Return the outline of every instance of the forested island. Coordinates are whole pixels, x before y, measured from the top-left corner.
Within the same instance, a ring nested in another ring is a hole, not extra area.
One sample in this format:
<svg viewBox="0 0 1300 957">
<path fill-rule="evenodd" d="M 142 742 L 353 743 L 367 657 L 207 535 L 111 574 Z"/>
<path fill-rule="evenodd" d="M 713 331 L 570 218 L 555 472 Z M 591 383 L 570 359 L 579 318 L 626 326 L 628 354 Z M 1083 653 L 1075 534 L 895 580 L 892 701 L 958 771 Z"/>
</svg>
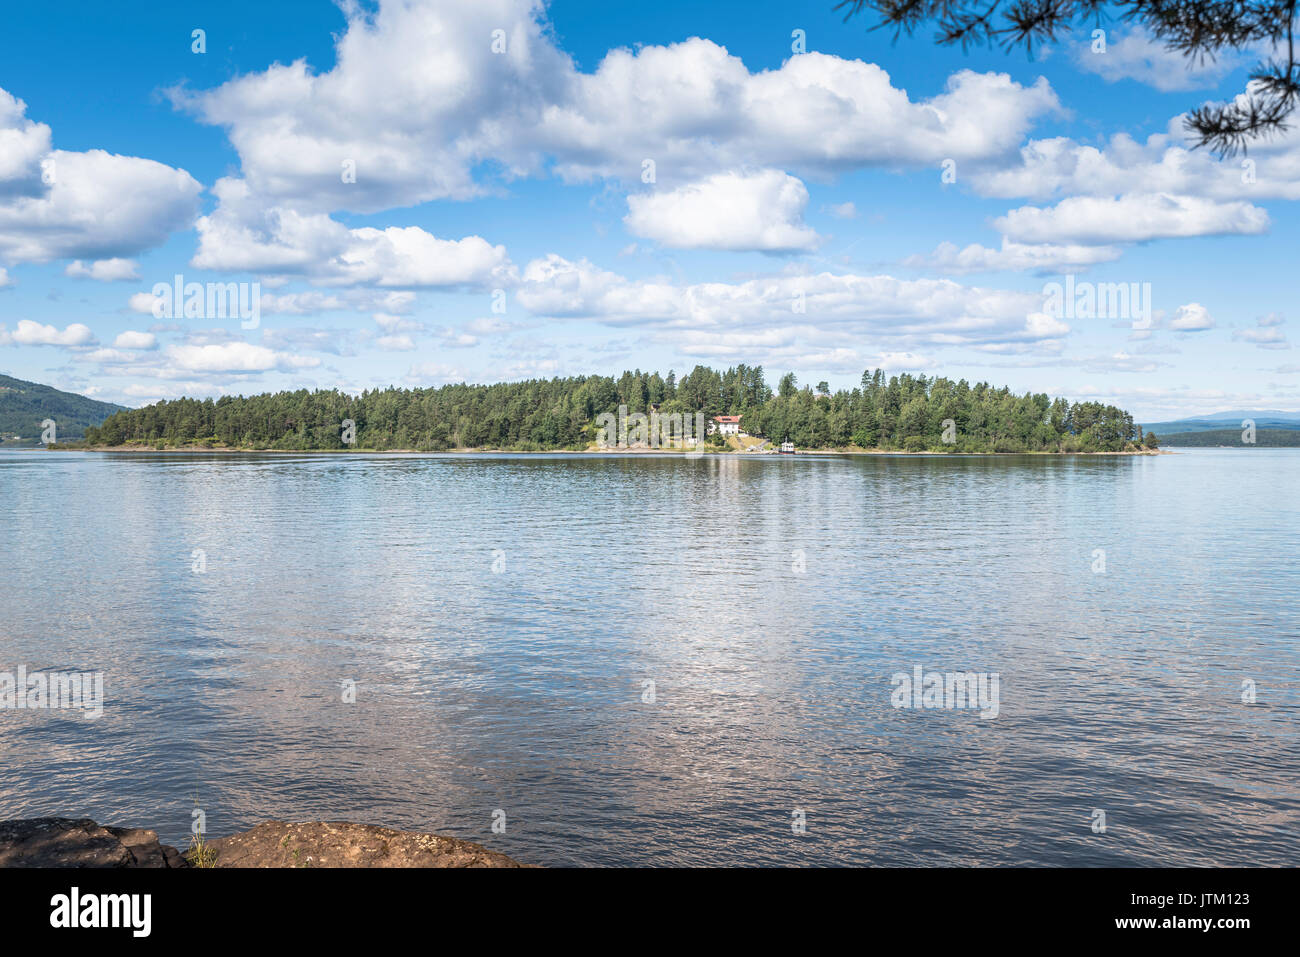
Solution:
<svg viewBox="0 0 1300 957">
<path fill-rule="evenodd" d="M 251 450 L 416 450 L 487 449 L 517 451 L 585 450 L 596 446 L 599 416 L 625 409 L 686 417 L 740 415 L 742 430 L 776 444 L 790 442 L 802 450 L 861 450 L 964 453 L 1071 452 L 1142 452 L 1154 448 L 1155 436 L 1144 436 L 1132 416 L 1115 406 L 1050 398 L 1045 394 L 1014 395 L 1008 388 L 908 373 L 886 378 L 882 370 L 864 372 L 859 387 L 831 393 L 825 382 L 800 388 L 793 373 L 784 375 L 773 392 L 761 368 L 741 364 L 722 372 L 700 365 L 683 377 L 633 371 L 616 378 L 596 375 L 484 385 L 455 384 L 434 388 L 389 388 L 352 395 L 334 390 L 298 391 L 216 399 L 179 399 L 119 412 L 85 432 L 85 447 L 212 448 Z M 735 447 L 715 434 L 706 438 L 706 449 Z"/>
</svg>

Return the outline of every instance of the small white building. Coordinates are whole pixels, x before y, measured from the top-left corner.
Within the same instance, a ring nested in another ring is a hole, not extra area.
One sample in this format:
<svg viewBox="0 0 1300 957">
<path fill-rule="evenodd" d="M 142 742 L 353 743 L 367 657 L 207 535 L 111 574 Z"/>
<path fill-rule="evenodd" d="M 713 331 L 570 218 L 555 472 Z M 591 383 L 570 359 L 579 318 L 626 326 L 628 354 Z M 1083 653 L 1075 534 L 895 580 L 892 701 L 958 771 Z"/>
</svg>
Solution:
<svg viewBox="0 0 1300 957">
<path fill-rule="evenodd" d="M 715 416 L 710 431 L 726 436 L 731 435 L 740 435 L 740 425 L 741 415 L 734 416 Z"/>
</svg>

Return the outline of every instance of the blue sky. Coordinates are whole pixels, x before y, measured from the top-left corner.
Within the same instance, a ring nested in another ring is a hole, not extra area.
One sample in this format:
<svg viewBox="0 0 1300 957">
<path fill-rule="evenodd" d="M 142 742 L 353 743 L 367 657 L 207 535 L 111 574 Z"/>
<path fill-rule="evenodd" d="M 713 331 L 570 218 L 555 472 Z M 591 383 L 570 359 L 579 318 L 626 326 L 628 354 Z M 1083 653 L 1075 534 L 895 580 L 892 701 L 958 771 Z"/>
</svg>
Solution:
<svg viewBox="0 0 1300 957">
<path fill-rule="evenodd" d="M 1228 408 L 1299 408 L 1300 363 L 1291 348 L 1300 139 L 1290 134 L 1223 163 L 1182 141 L 1181 113 L 1243 92 L 1249 55 L 1191 70 L 1138 33 L 1106 23 L 1106 49 L 1094 51 L 1089 29 L 1035 55 L 936 48 L 928 33 L 898 41 L 817 3 L 619 5 L 511 0 L 405 3 L 39 4 L 8 12 L 0 48 L 0 372 L 132 405 L 183 395 L 410 385 L 751 363 L 810 382 L 853 385 L 865 367 L 945 375 L 1121 404 L 1148 421 Z M 257 284 L 259 324 L 209 312 L 168 318 L 154 293 L 180 273 L 187 283 Z M 1053 311 L 1045 290 L 1068 275 L 1081 284 L 1123 283 L 1139 293 L 1128 309 Z"/>
</svg>

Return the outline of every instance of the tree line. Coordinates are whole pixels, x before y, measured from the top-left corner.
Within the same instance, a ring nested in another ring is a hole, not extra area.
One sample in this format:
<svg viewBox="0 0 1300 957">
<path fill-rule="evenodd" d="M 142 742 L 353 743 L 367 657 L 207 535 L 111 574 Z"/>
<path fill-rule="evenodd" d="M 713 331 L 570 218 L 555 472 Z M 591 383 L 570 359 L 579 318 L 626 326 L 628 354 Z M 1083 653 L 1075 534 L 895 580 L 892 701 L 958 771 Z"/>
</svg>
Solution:
<svg viewBox="0 0 1300 957">
<path fill-rule="evenodd" d="M 945 378 L 906 374 L 886 378 L 882 370 L 866 371 L 857 387 L 831 393 L 826 383 L 801 388 L 792 372 L 782 377 L 775 392 L 768 386 L 762 367 L 740 364 L 721 372 L 701 365 L 681 377 L 632 370 L 617 378 L 593 375 L 480 385 L 456 384 L 433 388 L 386 388 L 352 395 L 334 390 L 305 390 L 213 399 L 179 399 L 119 412 L 85 433 L 86 445 L 203 446 L 259 450 L 410 449 L 433 451 L 468 448 L 532 451 L 585 449 L 598 439 L 597 417 L 625 406 L 627 411 L 742 416 L 741 429 L 777 443 L 789 441 L 805 449 L 850 448 L 954 452 L 1089 452 L 1139 450 L 1146 441 L 1131 415 L 1114 406 L 1063 399 Z"/>
</svg>

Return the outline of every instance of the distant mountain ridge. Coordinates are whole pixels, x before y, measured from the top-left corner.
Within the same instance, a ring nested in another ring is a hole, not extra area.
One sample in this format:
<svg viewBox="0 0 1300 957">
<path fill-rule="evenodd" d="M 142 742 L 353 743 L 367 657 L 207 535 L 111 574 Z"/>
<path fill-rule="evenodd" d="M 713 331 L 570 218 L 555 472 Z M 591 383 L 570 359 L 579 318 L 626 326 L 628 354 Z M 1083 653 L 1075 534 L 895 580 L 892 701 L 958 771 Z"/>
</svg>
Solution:
<svg viewBox="0 0 1300 957">
<path fill-rule="evenodd" d="M 39 445 L 43 420 L 53 419 L 56 424 L 56 438 L 61 441 L 83 438 L 86 427 L 99 426 L 106 418 L 126 407 L 51 388 L 52 387 L 0 374 L 0 444 Z"/>
<path fill-rule="evenodd" d="M 1257 429 L 1269 428 L 1300 429 L 1300 412 L 1291 412 L 1276 410 L 1233 410 L 1168 421 L 1145 424 L 1144 428 L 1162 438 L 1169 434 L 1205 431 L 1214 431 L 1235 428 L 1240 429 L 1242 421 L 1248 419 L 1253 421 Z"/>
<path fill-rule="evenodd" d="M 1300 429 L 1257 428 L 1253 443 L 1243 442 L 1243 430 L 1235 427 L 1228 429 L 1206 430 L 1162 434 L 1157 437 L 1162 448 L 1192 447 L 1255 448 L 1291 448 L 1300 447 Z"/>
</svg>

